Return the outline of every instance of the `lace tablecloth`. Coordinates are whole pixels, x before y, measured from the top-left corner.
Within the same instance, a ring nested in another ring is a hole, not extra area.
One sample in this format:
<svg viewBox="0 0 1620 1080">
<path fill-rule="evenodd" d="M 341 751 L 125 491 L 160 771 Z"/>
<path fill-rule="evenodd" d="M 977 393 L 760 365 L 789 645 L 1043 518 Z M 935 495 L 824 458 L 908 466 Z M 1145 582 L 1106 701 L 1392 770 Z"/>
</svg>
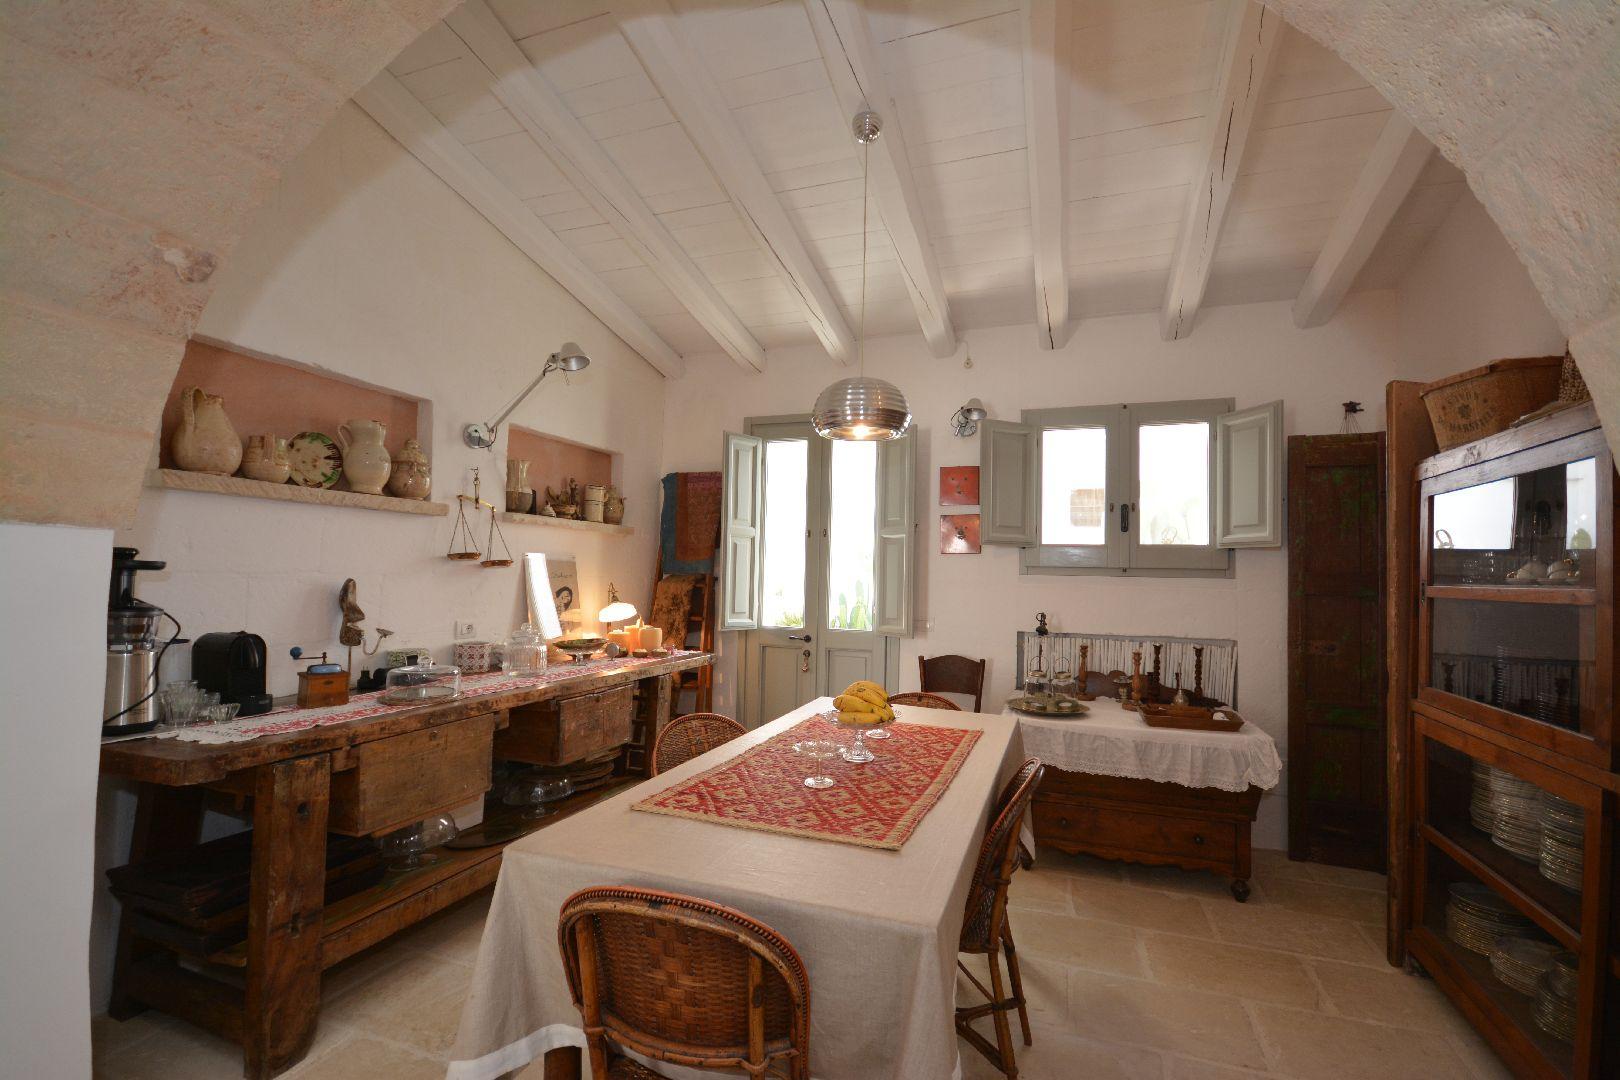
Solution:
<svg viewBox="0 0 1620 1080">
<path fill-rule="evenodd" d="M 1134 712 L 1123 709 L 1116 700 L 1101 698 L 1088 704 L 1088 715 L 1071 719 L 1045 719 L 1005 711 L 1019 720 L 1025 751 L 1047 765 L 1068 771 L 1175 783 L 1186 787 L 1209 787 L 1238 793 L 1253 785 L 1266 790 L 1278 784 L 1282 764 L 1272 737 L 1247 720 L 1239 731 L 1231 733 L 1150 727 Z"/>
</svg>

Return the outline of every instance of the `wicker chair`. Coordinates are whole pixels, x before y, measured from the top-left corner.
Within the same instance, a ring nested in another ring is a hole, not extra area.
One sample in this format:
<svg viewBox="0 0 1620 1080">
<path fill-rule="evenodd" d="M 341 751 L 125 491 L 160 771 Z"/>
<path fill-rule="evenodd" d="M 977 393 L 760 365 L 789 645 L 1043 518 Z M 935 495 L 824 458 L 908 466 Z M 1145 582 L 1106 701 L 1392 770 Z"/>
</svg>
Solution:
<svg viewBox="0 0 1620 1080">
<path fill-rule="evenodd" d="M 929 709 L 957 711 L 961 711 L 960 706 L 945 698 L 935 694 L 920 692 L 905 692 L 888 696 L 889 705 L 909 705 Z"/>
<path fill-rule="evenodd" d="M 959 967 L 987 1002 L 956 1009 L 956 1026 L 958 1033 L 997 1067 L 1010 1080 L 1016 1080 L 1017 1070 L 1007 1012 L 1017 1009 L 1025 1046 L 1033 1043 L 1012 930 L 1006 918 L 1007 887 L 1020 861 L 1019 830 L 1045 769 L 1038 758 L 1027 760 L 1000 793 L 980 851 L 968 897 L 958 951 L 987 956 L 991 986 L 988 990 L 959 960 Z M 973 1021 L 987 1015 L 993 1016 L 997 1040 L 994 1045 L 971 1026 Z M 1010 980 L 1011 996 L 1004 992 L 999 960 L 1005 954 Z"/>
<path fill-rule="evenodd" d="M 793 947 L 772 929 L 736 910 L 693 897 L 629 887 L 595 887 L 577 892 L 564 903 L 558 925 L 559 944 L 571 996 L 583 1017 L 593 1080 L 662 1080 L 622 1052 L 627 1049 L 653 1060 L 709 1069 L 737 1069 L 756 1079 L 809 1080 L 809 984 L 805 966 Z"/>
<path fill-rule="evenodd" d="M 919 657 L 920 689 L 925 692 L 946 693 L 958 693 L 972 696 L 974 700 L 973 712 L 981 712 L 986 660 L 975 660 L 964 656 L 948 654 L 934 657 Z"/>
<path fill-rule="evenodd" d="M 652 774 L 656 775 L 745 734 L 746 730 L 740 723 L 728 717 L 714 713 L 693 713 L 684 715 L 668 723 L 657 736 L 652 757 Z"/>
</svg>

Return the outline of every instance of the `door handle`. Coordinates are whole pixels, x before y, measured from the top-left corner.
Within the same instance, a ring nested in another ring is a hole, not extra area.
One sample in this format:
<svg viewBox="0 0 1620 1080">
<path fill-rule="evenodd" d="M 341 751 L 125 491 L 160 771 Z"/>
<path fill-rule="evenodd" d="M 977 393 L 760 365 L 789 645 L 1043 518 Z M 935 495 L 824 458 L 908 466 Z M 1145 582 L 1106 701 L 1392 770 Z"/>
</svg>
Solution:
<svg viewBox="0 0 1620 1080">
<path fill-rule="evenodd" d="M 809 673 L 812 654 L 810 650 L 807 649 L 802 651 L 801 666 L 801 673 Z"/>
<path fill-rule="evenodd" d="M 809 643 L 812 639 L 810 634 L 803 634 L 801 635 L 788 635 L 788 640 Z"/>
<path fill-rule="evenodd" d="M 1120 507 L 1121 529 L 1122 533 L 1128 533 L 1130 530 L 1130 521 L 1131 503 L 1122 503 Z"/>
</svg>

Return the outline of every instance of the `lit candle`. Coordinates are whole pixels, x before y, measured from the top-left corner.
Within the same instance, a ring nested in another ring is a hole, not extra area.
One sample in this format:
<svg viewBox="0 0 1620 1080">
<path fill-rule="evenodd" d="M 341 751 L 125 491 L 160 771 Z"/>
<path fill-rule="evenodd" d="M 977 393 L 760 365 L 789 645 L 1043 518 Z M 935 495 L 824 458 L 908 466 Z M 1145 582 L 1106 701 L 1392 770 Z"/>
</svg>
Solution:
<svg viewBox="0 0 1620 1080">
<path fill-rule="evenodd" d="M 640 627 L 640 649 L 647 651 L 656 651 L 662 647 L 662 628 L 648 625 Z"/>
<path fill-rule="evenodd" d="M 641 627 L 639 620 L 636 624 L 623 627 L 617 632 L 625 635 L 627 650 L 632 651 L 644 647 L 640 644 L 641 638 Z"/>
</svg>

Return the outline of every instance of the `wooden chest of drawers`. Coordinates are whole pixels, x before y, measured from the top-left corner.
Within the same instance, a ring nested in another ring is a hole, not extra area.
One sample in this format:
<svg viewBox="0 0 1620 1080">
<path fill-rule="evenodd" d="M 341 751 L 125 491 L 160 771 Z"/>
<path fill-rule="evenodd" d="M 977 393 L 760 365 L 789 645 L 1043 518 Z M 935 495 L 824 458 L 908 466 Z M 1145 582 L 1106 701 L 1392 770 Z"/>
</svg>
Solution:
<svg viewBox="0 0 1620 1080">
<path fill-rule="evenodd" d="M 511 710 L 509 727 L 496 735 L 495 754 L 505 759 L 540 765 L 560 765 L 578 761 L 615 749 L 631 740 L 634 720 L 633 688 L 627 685 L 593 693 L 558 699 Z"/>
<path fill-rule="evenodd" d="M 1211 788 L 1189 788 L 1169 783 L 1077 773 L 1049 767 L 1034 800 L 1032 813 L 1037 848 L 1049 846 L 1073 854 L 1085 853 L 1125 861 L 1213 871 L 1230 879 L 1233 896 L 1241 901 L 1248 897 L 1251 866 L 1250 827 L 1256 815 L 1261 789 L 1251 786 L 1246 792 L 1228 792 Z"/>
</svg>

